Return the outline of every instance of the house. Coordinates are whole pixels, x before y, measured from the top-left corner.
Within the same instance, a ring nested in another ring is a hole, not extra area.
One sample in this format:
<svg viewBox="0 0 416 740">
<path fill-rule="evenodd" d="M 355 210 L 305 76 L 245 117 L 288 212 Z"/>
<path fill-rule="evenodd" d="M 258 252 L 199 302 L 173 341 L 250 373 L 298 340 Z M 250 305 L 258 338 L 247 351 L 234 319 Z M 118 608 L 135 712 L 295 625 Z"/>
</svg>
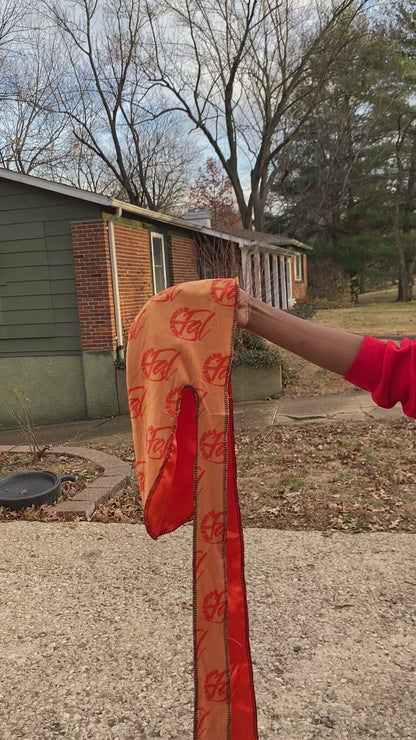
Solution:
<svg viewBox="0 0 416 740">
<path fill-rule="evenodd" d="M 27 398 L 36 424 L 110 416 L 120 413 L 114 360 L 123 361 L 126 336 L 133 319 L 151 295 L 170 285 L 201 278 L 237 275 L 248 290 L 272 304 L 287 308 L 306 291 L 306 246 L 292 241 L 253 232 L 233 233 L 218 232 L 206 225 L 157 213 L 111 198 L 7 170 L 0 170 L 0 425 L 16 426 L 13 411 L 13 390 Z"/>
<path fill-rule="evenodd" d="M 211 278 L 220 275 L 239 275 L 240 283 L 248 293 L 277 308 L 286 309 L 292 308 L 295 302 L 306 297 L 307 287 L 307 252 L 312 248 L 298 240 L 278 235 L 230 227 L 225 232 L 210 228 L 209 216 L 205 211 L 185 215 L 185 220 L 194 219 L 202 226 L 197 236 L 199 273 L 201 278 Z"/>
</svg>

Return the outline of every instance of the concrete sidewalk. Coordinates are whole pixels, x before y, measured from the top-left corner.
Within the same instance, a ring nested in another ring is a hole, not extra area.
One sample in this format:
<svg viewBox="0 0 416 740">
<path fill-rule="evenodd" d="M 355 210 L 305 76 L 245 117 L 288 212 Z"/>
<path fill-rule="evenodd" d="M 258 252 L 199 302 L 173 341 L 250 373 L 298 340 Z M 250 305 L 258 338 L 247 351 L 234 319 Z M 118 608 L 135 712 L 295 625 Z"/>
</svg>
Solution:
<svg viewBox="0 0 416 740">
<path fill-rule="evenodd" d="M 331 421 L 344 420 L 358 420 L 363 421 L 372 419 L 377 420 L 403 417 L 402 407 L 399 403 L 392 409 L 382 409 L 375 404 L 369 393 L 357 389 L 347 393 L 296 399 L 281 399 L 278 403 L 272 424 L 282 424 L 319 421 L 327 420 Z"/>
<path fill-rule="evenodd" d="M 361 420 L 399 418 L 403 415 L 400 404 L 389 410 L 378 408 L 368 393 L 357 390 L 348 393 L 292 399 L 283 397 L 271 400 L 236 403 L 234 409 L 234 421 L 236 431 L 251 428 L 260 428 L 268 426 L 343 420 Z M 130 434 L 131 429 L 129 415 L 124 415 L 105 419 L 83 420 L 36 427 L 36 436 L 40 443 L 54 446 L 67 444 L 79 446 L 84 442 L 115 435 Z M 19 429 L 12 430 L 0 430 L 0 445 L 11 445 L 26 443 Z"/>
</svg>

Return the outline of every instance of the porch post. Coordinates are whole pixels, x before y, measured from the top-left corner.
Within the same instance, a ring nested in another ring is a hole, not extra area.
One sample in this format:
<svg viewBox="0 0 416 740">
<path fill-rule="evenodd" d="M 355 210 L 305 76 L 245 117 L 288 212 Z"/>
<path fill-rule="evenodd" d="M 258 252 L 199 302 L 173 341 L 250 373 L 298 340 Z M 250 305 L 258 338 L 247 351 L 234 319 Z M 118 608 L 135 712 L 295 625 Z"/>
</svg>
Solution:
<svg viewBox="0 0 416 740">
<path fill-rule="evenodd" d="M 254 252 L 254 297 L 258 298 L 258 299 L 262 300 L 261 279 L 260 255 L 258 248 Z"/>
<path fill-rule="evenodd" d="M 263 252 L 264 258 L 264 269 L 266 302 L 268 305 L 272 305 L 272 293 L 271 286 L 270 263 L 270 255 L 268 251 Z"/>
<path fill-rule="evenodd" d="M 281 292 L 279 284 L 279 271 L 278 256 L 275 254 L 273 254 L 273 274 L 274 294 L 275 298 L 274 303 L 274 308 L 281 308 Z"/>
<path fill-rule="evenodd" d="M 251 255 L 248 247 L 246 246 L 241 247 L 242 265 L 243 287 L 246 292 L 251 295 L 252 293 L 252 280 L 251 259 Z"/>
<path fill-rule="evenodd" d="M 288 302 L 288 308 L 291 309 L 294 304 L 292 292 L 292 261 L 290 257 L 286 257 L 287 271 L 287 282 L 288 296 L 287 298 Z"/>
<path fill-rule="evenodd" d="M 286 267 L 285 263 L 286 259 L 284 256 L 279 257 L 280 271 L 281 295 L 281 309 L 288 309 L 287 297 L 286 274 Z"/>
</svg>

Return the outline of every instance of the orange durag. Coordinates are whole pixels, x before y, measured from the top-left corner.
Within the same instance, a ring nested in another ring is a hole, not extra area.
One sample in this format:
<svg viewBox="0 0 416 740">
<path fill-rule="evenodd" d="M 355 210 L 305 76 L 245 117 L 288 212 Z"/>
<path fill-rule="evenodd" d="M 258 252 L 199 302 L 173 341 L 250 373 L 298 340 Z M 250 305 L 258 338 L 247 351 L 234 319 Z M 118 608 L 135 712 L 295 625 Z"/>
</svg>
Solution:
<svg viewBox="0 0 416 740">
<path fill-rule="evenodd" d="M 231 385 L 231 364 L 238 295 L 238 282 L 229 278 L 182 283 L 155 295 L 137 316 L 130 330 L 127 358 L 127 382 L 138 478 L 144 505 L 144 519 L 147 530 L 153 538 L 172 531 L 193 518 L 194 641 L 195 687 L 194 740 L 256 740 L 258 736 L 255 699 L 249 646 L 247 606 L 244 576 L 243 538 L 237 492 Z"/>
</svg>

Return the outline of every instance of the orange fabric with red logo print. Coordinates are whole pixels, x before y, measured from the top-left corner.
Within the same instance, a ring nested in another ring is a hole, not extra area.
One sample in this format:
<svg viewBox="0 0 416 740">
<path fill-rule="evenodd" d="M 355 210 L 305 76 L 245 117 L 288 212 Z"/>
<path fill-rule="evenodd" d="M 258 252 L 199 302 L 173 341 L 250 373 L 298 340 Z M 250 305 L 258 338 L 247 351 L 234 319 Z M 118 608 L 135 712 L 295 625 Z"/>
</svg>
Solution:
<svg viewBox="0 0 416 740">
<path fill-rule="evenodd" d="M 232 350 L 238 298 L 237 280 L 218 279 L 183 283 L 155 295 L 137 316 L 130 330 L 127 357 L 127 382 L 138 478 L 142 495 L 146 528 L 153 538 L 172 531 L 194 517 L 194 631 L 195 691 L 194 740 L 256 740 L 258 736 L 254 690 L 248 636 L 247 604 L 245 591 L 243 542 L 236 481 L 231 383 Z"/>
</svg>

